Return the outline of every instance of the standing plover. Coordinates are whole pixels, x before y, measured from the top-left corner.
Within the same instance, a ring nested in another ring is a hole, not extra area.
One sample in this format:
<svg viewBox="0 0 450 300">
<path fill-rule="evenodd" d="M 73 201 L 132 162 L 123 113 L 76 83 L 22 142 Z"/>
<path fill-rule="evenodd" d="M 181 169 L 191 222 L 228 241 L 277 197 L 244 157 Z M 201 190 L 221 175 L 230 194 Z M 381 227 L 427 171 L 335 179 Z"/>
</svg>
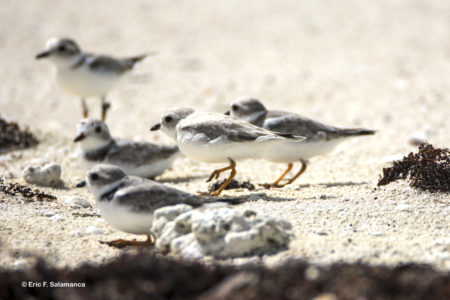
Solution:
<svg viewBox="0 0 450 300">
<path fill-rule="evenodd" d="M 159 175 L 169 168 L 173 161 L 180 153 L 177 146 L 167 146 L 121 139 L 116 139 L 112 137 L 106 124 L 100 120 L 90 119 L 83 119 L 77 126 L 77 135 L 74 141 L 77 142 L 79 147 L 78 156 L 81 162 L 89 168 L 96 164 L 103 163 L 115 165 L 121 168 L 129 175 L 151 178 Z"/>
<path fill-rule="evenodd" d="M 296 143 L 280 143 L 273 146 L 266 153 L 266 159 L 270 161 L 277 162 L 288 163 L 288 167 L 275 182 L 264 185 L 268 187 L 281 187 L 293 182 L 306 170 L 308 159 L 311 157 L 324 154 L 330 152 L 337 145 L 347 138 L 352 137 L 366 135 L 373 135 L 376 131 L 357 128 L 340 128 L 323 124 L 295 113 L 283 111 L 273 111 L 267 110 L 261 102 L 252 98 L 243 98 L 236 101 L 231 104 L 231 109 L 224 114 L 232 116 L 268 130 L 288 134 L 305 136 L 306 140 Z M 300 170 L 290 179 L 284 184 L 279 184 L 282 180 L 290 171 L 295 161 L 300 161 L 302 165 Z"/>
<path fill-rule="evenodd" d="M 152 131 L 160 129 L 176 141 L 181 152 L 191 159 L 202 162 L 215 163 L 220 163 L 229 162 L 229 166 L 219 169 L 213 171 L 207 181 L 217 178 L 223 171 L 232 170 L 228 178 L 220 188 L 210 194 L 215 196 L 219 195 L 230 182 L 236 174 L 236 161 L 248 159 L 260 159 L 268 147 L 278 143 L 285 143 L 296 142 L 305 138 L 298 136 L 278 134 L 253 125 L 249 123 L 217 113 L 197 112 L 190 108 L 174 108 L 163 112 L 160 123 L 158 123 L 151 128 Z"/>
<path fill-rule="evenodd" d="M 97 96 L 101 97 L 102 120 L 105 120 L 107 111 L 110 105 L 106 100 L 106 94 L 123 83 L 126 76 L 133 68 L 135 64 L 145 58 L 148 55 L 142 55 L 134 57 L 119 59 L 108 56 L 84 53 L 73 39 L 66 38 L 52 38 L 46 42 L 45 50 L 36 55 L 36 59 L 46 58 L 56 65 L 57 71 L 57 81 L 62 87 L 71 93 L 81 97 L 83 114 L 84 119 L 88 117 L 88 108 L 85 99 L 86 97 Z"/>
<path fill-rule="evenodd" d="M 220 199 L 203 197 L 187 193 L 154 181 L 137 177 L 125 175 L 125 172 L 116 166 L 100 164 L 91 168 L 88 172 L 86 178 L 89 189 L 94 196 L 102 217 L 112 226 L 121 231 L 133 234 L 143 235 L 147 235 L 147 241 L 139 242 L 140 241 L 115 240 L 107 244 L 117 247 L 122 247 L 128 245 L 152 245 L 150 228 L 153 220 L 153 212 L 157 209 L 166 206 L 181 204 L 186 204 L 196 207 L 202 206 L 203 204 L 215 202 L 219 201 L 231 204 L 240 204 L 242 200 L 235 198 L 224 198 Z"/>
</svg>

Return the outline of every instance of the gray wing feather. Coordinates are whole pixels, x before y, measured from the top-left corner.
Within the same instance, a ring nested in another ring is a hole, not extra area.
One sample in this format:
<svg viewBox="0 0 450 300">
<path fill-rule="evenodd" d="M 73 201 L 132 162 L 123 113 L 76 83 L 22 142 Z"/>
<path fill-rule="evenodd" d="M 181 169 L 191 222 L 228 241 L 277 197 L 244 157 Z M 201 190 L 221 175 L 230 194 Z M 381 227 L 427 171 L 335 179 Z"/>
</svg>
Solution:
<svg viewBox="0 0 450 300">
<path fill-rule="evenodd" d="M 120 74 L 130 70 L 134 67 L 135 64 L 145 58 L 145 55 L 122 59 L 117 59 L 109 56 L 99 55 L 86 55 L 86 62 L 90 70 L 100 72 L 107 73 Z"/>
<path fill-rule="evenodd" d="M 205 142 L 226 136 L 230 141 L 237 142 L 255 141 L 259 138 L 276 139 L 282 138 L 276 134 L 250 124 L 246 122 L 233 119 L 229 120 L 225 119 L 219 123 L 220 122 L 210 122 L 206 121 L 202 123 L 200 122 L 193 125 L 187 125 L 182 127 L 181 130 L 188 132 L 193 135 L 197 135 L 200 134 L 204 136 Z"/>
<path fill-rule="evenodd" d="M 264 128 L 273 131 L 289 134 L 305 136 L 308 139 L 314 140 L 323 138 L 327 140 L 348 136 L 352 136 L 374 134 L 374 131 L 362 129 L 352 129 L 340 128 L 326 125 L 303 116 L 293 113 L 278 111 L 270 111 L 268 114 L 264 123 Z"/>
<path fill-rule="evenodd" d="M 195 196 L 150 180 L 143 180 L 138 184 L 133 184 L 123 187 L 116 193 L 114 197 L 120 204 L 129 205 L 132 210 L 143 212 L 151 212 L 161 207 L 185 203 L 195 207 L 199 206 L 205 202 L 204 197 Z"/>
<path fill-rule="evenodd" d="M 139 143 L 131 141 L 125 140 L 117 140 L 115 146 L 109 152 L 106 158 L 108 160 L 120 161 L 125 163 L 129 163 L 135 165 L 140 165 L 158 161 L 160 160 L 167 159 L 179 152 L 178 147 L 174 146 L 168 146 L 160 145 L 149 143 Z"/>
</svg>

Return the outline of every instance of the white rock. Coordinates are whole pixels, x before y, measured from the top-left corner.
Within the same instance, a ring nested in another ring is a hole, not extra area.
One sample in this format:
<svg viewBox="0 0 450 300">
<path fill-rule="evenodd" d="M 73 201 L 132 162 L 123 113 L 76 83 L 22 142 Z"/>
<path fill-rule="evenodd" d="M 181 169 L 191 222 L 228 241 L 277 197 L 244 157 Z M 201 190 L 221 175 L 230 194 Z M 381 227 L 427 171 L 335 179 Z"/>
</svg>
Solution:
<svg viewBox="0 0 450 300">
<path fill-rule="evenodd" d="M 49 218 L 54 221 L 63 221 L 65 218 L 62 216 L 58 214 L 54 215 Z"/>
<path fill-rule="evenodd" d="M 404 211 L 411 212 L 412 210 L 412 206 L 407 204 L 400 204 L 395 207 L 395 210 L 400 211 Z"/>
<path fill-rule="evenodd" d="M 92 207 L 91 203 L 87 199 L 80 197 L 67 197 L 64 202 L 69 205 L 73 207 L 84 207 L 82 208 Z"/>
<path fill-rule="evenodd" d="M 155 211 L 151 230 L 156 237 L 156 246 L 159 250 L 189 258 L 197 258 L 209 255 L 220 258 L 238 257 L 273 253 L 287 247 L 293 235 L 291 231 L 292 227 L 289 222 L 268 216 L 261 216 L 250 210 L 243 211 L 228 207 L 204 208 L 194 209 L 187 205 L 176 205 L 178 206 L 165 207 Z"/>
<path fill-rule="evenodd" d="M 50 217 L 54 216 L 56 213 L 52 211 L 43 211 L 42 214 L 43 216 Z"/>
<path fill-rule="evenodd" d="M 26 266 L 27 262 L 24 260 L 18 259 L 20 260 L 16 260 L 14 263 L 14 266 L 17 268 L 21 268 Z"/>
<path fill-rule="evenodd" d="M 98 228 L 94 226 L 88 226 L 86 229 L 86 233 L 89 234 L 103 234 L 104 232 Z"/>
<path fill-rule="evenodd" d="M 42 158 L 35 158 L 33 159 L 32 159 L 28 161 L 29 165 L 35 165 L 42 166 L 49 163 L 48 159 Z"/>
<path fill-rule="evenodd" d="M 42 167 L 40 166 L 27 166 L 23 172 L 23 176 L 26 182 L 38 185 L 47 186 L 57 185 L 60 181 L 61 171 L 61 166 L 55 163 L 50 163 Z"/>
</svg>

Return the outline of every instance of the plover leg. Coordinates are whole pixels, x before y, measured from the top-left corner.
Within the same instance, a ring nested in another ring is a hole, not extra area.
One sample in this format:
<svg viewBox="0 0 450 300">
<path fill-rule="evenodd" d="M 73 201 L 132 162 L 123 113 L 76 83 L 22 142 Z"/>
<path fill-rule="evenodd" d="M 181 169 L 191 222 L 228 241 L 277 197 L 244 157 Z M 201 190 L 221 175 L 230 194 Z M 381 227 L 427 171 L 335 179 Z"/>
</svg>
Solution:
<svg viewBox="0 0 450 300">
<path fill-rule="evenodd" d="M 230 174 L 228 178 L 217 190 L 210 193 L 210 195 L 214 196 L 218 196 L 220 194 L 236 175 L 236 171 L 235 166 L 236 168 L 236 162 L 230 158 L 228 158 L 230 162 L 230 165 L 224 168 L 215 170 L 213 171 L 207 181 L 208 182 L 215 178 L 217 179 L 222 172 L 229 170 L 231 170 Z"/>
<path fill-rule="evenodd" d="M 82 103 L 83 118 L 88 118 L 88 108 L 86 102 L 84 98 L 81 99 Z"/>
<path fill-rule="evenodd" d="M 300 161 L 302 165 L 300 170 L 298 171 L 296 175 L 295 175 L 290 179 L 283 185 L 281 186 L 284 186 L 292 183 L 293 182 L 306 170 L 307 166 L 307 161 L 306 161 L 302 159 Z"/>
<path fill-rule="evenodd" d="M 104 121 L 106 120 L 106 116 L 107 112 L 109 109 L 111 105 L 110 103 L 106 101 L 106 97 L 104 96 L 102 96 L 101 101 L 102 116 L 101 120 Z"/>
<path fill-rule="evenodd" d="M 127 246 L 153 246 L 154 244 L 155 238 L 154 240 L 153 234 L 149 234 L 148 236 L 147 234 L 147 240 L 143 241 L 130 240 L 120 239 L 107 242 L 100 241 L 100 243 L 105 244 L 109 246 L 121 249 Z"/>
<path fill-rule="evenodd" d="M 260 184 L 266 188 L 275 187 L 281 187 L 285 185 L 280 185 L 279 183 L 291 170 L 293 166 L 293 163 L 289 163 L 287 168 L 275 182 L 271 183 Z"/>
</svg>

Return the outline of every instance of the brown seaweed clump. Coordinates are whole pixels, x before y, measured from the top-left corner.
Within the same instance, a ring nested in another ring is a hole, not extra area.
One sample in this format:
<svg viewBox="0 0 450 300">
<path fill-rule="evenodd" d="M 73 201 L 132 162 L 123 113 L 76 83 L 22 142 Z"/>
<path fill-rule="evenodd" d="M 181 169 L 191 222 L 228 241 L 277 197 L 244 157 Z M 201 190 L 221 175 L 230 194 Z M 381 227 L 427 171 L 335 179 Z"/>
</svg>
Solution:
<svg viewBox="0 0 450 300">
<path fill-rule="evenodd" d="M 430 144 L 423 144 L 419 146 L 419 153 L 412 153 L 412 152 L 401 160 L 393 162 L 393 166 L 388 168 L 383 168 L 383 175 L 379 178 L 378 186 L 385 185 L 400 179 L 409 179 L 411 188 L 412 187 L 433 192 L 450 192 L 450 152 L 448 148 L 435 148 Z"/>
<path fill-rule="evenodd" d="M 26 128 L 25 130 L 21 130 L 18 124 L 14 122 L 10 122 L 0 117 L 0 153 L 8 152 L 13 150 L 29 148 L 35 146 L 39 143 L 38 139 L 30 132 Z"/>
<path fill-rule="evenodd" d="M 17 183 L 13 183 L 5 184 L 4 179 L 0 177 L 0 192 L 4 193 L 4 194 L 13 196 L 20 195 L 31 202 L 34 198 L 38 200 L 38 201 L 42 201 L 46 200 L 48 201 L 52 201 L 57 199 L 58 198 L 54 196 L 49 194 L 44 193 L 37 189 L 32 190 L 31 188 Z"/>
</svg>

